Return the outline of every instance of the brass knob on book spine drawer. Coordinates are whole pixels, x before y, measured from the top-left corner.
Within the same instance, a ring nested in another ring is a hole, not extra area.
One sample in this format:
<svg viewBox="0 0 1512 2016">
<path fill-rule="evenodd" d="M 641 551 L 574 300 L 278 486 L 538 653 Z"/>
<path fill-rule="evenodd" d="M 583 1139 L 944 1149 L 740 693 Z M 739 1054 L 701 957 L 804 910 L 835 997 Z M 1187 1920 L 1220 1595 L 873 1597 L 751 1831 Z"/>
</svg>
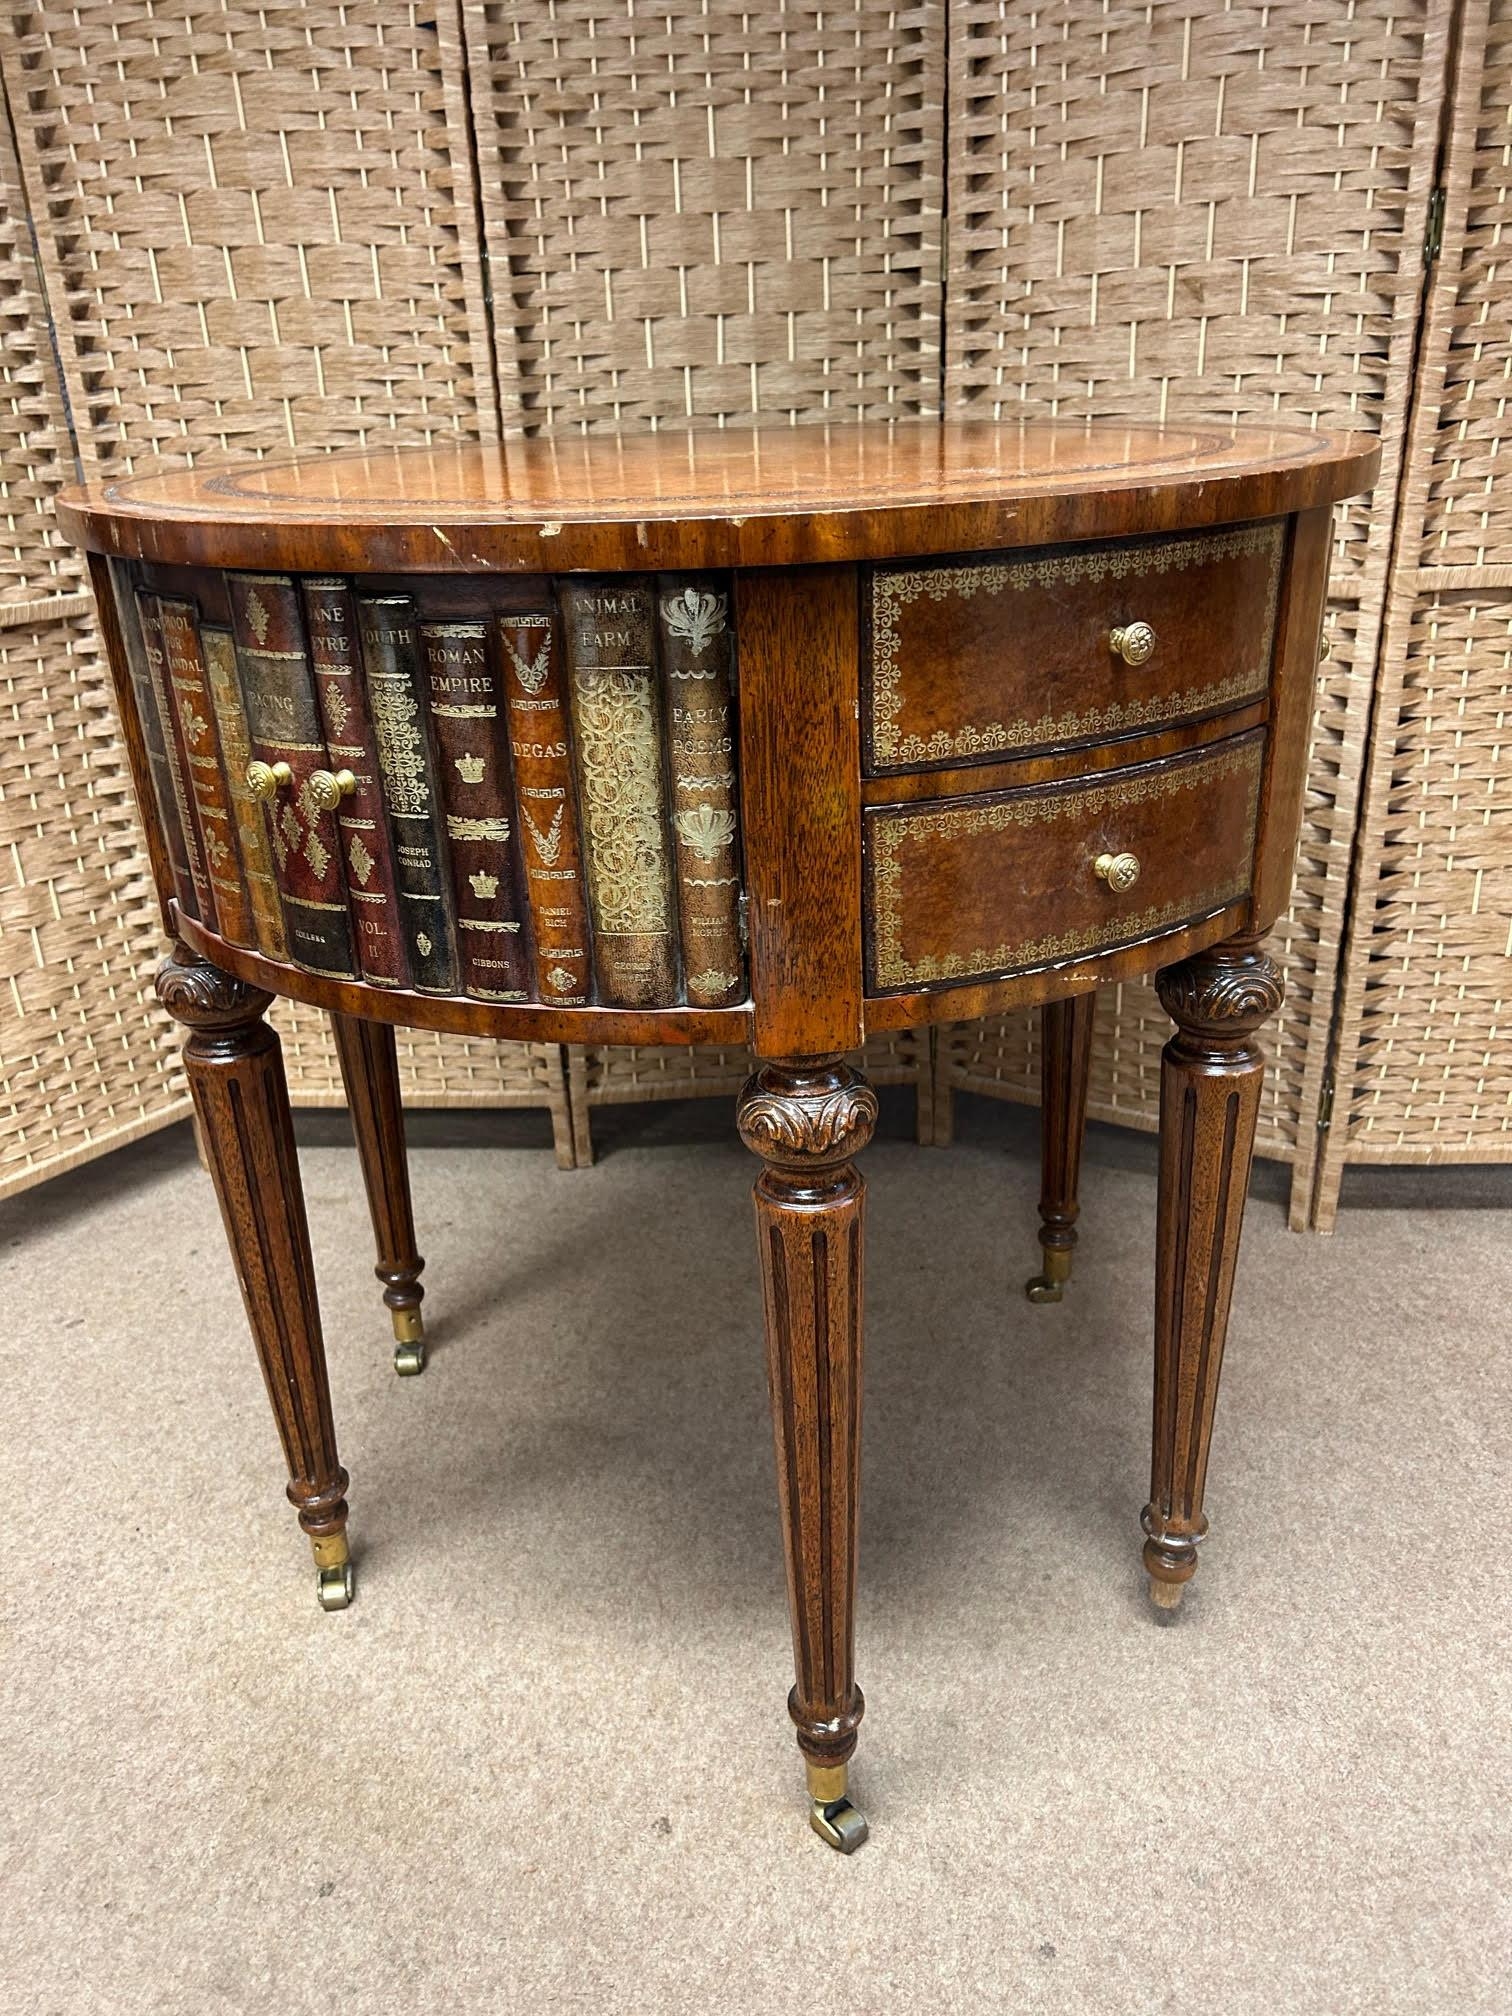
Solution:
<svg viewBox="0 0 1512 2016">
<path fill-rule="evenodd" d="M 246 785 L 253 798 L 265 802 L 274 798 L 280 789 L 287 787 L 292 781 L 292 770 L 288 763 L 281 761 L 271 765 L 258 759 L 248 763 L 245 775 Z"/>
<path fill-rule="evenodd" d="M 1115 854 L 1107 853 L 1100 854 L 1093 863 L 1094 872 L 1116 894 L 1124 893 L 1135 885 L 1141 872 L 1138 857 L 1129 851 Z"/>
<path fill-rule="evenodd" d="M 1146 622 L 1136 621 L 1129 624 L 1113 628 L 1109 637 L 1110 650 L 1130 666 L 1138 666 L 1147 662 L 1153 654 L 1157 640 L 1153 628 Z"/>
<path fill-rule="evenodd" d="M 348 768 L 334 772 L 318 769 L 310 773 L 308 783 L 311 796 L 321 810 L 334 811 L 344 798 L 352 795 L 356 788 L 356 778 Z"/>
</svg>

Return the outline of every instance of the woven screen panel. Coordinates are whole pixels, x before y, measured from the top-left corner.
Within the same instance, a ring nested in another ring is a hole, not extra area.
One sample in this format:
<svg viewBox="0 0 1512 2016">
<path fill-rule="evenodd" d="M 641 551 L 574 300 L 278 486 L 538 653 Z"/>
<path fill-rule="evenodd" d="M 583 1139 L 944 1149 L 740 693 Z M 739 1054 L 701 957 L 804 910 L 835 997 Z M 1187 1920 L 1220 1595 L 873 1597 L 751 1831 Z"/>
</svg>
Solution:
<svg viewBox="0 0 1512 2016">
<path fill-rule="evenodd" d="M 1381 432 L 1385 454 L 1377 495 L 1341 510 L 1294 909 L 1273 940 L 1288 969 L 1288 1004 L 1275 1031 L 1260 1133 L 1262 1151 L 1292 1159 L 1308 1188 L 1389 544 L 1448 41 L 1448 1 L 1226 5 L 1180 0 L 1132 9 L 1075 2 L 1020 9 L 964 2 L 951 13 L 950 278 L 945 337 L 947 404 L 980 412 L 1253 420 L 1281 417 Z M 1092 1107 L 1105 1116 L 1152 1126 L 1166 1021 L 1148 985 L 1119 989 L 1115 1022 L 1100 1014 Z M 1001 1031 L 1003 1083 L 1027 1069 L 1024 1032 Z M 947 1083 L 958 1045 L 942 1038 Z"/>
<path fill-rule="evenodd" d="M 82 614 L 0 627 L 0 836 L 0 1196 L 21 1188 L 182 1115 L 189 1105 L 178 1063 L 178 1046 L 151 998 L 151 968 L 160 945 L 157 911 L 90 615 Z"/>
<path fill-rule="evenodd" d="M 152 1004 L 146 978 L 158 944 L 156 911 L 79 559 L 55 534 L 49 501 L 72 467 L 72 450 L 10 129 L 0 112 L 0 633 L 0 1195 L 7 1195 L 175 1117 L 188 1108 L 176 1050 Z"/>
<path fill-rule="evenodd" d="M 710 0 L 696 9 L 632 0 L 544 0 L 531 8 L 471 0 L 464 11 L 505 425 L 525 429 L 909 415 L 938 411 L 945 31 L 941 4 L 831 10 Z"/>
<path fill-rule="evenodd" d="M 19 7 L 4 65 L 37 216 L 41 257 L 61 335 L 84 462 L 105 468 L 494 431 L 491 373 L 481 304 L 465 138 L 451 123 L 459 101 L 444 69 L 435 7 L 219 4 L 211 0 L 93 0 L 93 5 Z"/>
<path fill-rule="evenodd" d="M 1318 1177 L 1315 1213 L 1321 1227 L 1333 1222 L 1346 1161 L 1498 1161 L 1512 1156 L 1512 760 L 1508 731 L 1512 706 L 1512 414 L 1512 0 L 1469 0 L 1462 19 L 1454 110 L 1446 161 L 1443 242 L 1430 296 L 1402 502 L 1398 571 L 1389 608 L 1358 857 L 1358 894 L 1341 992 L 1336 1119 Z"/>
<path fill-rule="evenodd" d="M 94 472 L 394 441 L 495 437 L 497 423 L 455 10 L 401 6 L 157 4 L 19 7 L 0 47 L 84 464 Z M 400 1043 L 406 1096 L 435 1103 L 514 1103 L 527 1088 L 545 1105 L 560 1096 L 533 1049 L 422 1035 Z M 340 1079 L 325 1017 L 289 1005 L 279 1013 L 296 1103 L 332 1103 Z M 144 1071 L 163 1049 L 167 1027 L 149 1007 L 120 1041 L 141 1046 Z M 88 993 L 89 943 L 70 937 L 52 952 Z M 160 946 L 150 931 L 140 945 L 142 977 Z M 103 1013 L 115 998 L 101 974 Z"/>
<path fill-rule="evenodd" d="M 1421 561 L 1426 567 L 1493 566 L 1512 570 L 1512 4 L 1499 0 L 1485 21 L 1476 90 L 1466 87 L 1458 111 L 1466 130 L 1458 138 L 1467 155 L 1465 188 L 1456 187 L 1459 241 L 1442 376 L 1433 388 L 1439 404 L 1425 504 Z"/>
<path fill-rule="evenodd" d="M 1355 1043 L 1344 1113 L 1347 1160 L 1492 1161 L 1512 1158 L 1512 750 L 1512 591 L 1421 594 L 1414 607 L 1396 704 L 1389 773 L 1379 797 L 1373 792 L 1362 869 L 1362 896 L 1369 913 Z"/>
</svg>

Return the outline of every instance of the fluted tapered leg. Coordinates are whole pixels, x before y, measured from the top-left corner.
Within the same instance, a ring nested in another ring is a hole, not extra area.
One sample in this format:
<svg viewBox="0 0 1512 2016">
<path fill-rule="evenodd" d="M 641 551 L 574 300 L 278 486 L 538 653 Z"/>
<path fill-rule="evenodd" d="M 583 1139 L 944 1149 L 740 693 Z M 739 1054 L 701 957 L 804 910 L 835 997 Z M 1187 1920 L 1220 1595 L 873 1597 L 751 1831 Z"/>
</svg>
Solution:
<svg viewBox="0 0 1512 2016">
<path fill-rule="evenodd" d="M 812 1824 L 826 1841 L 848 1853 L 866 1837 L 866 1820 L 848 1800 L 848 1765 L 865 1705 L 853 1671 L 860 1428 L 863 1180 L 850 1159 L 872 1137 L 878 1106 L 871 1087 L 836 1056 L 762 1065 L 740 1094 L 737 1120 L 743 1140 L 766 1164 L 753 1186 L 764 1291 L 767 1356 L 797 1681 L 788 1702 L 808 1776 Z"/>
<path fill-rule="evenodd" d="M 1175 1609 L 1197 1566 L 1197 1548 L 1208 1528 L 1202 1507 L 1209 1451 L 1265 1061 L 1254 1032 L 1280 1008 L 1283 994 L 1280 972 L 1252 935 L 1235 937 L 1157 975 L 1157 992 L 1178 1028 L 1163 1052 L 1151 1495 L 1143 1516 L 1144 1562 L 1156 1604 Z"/>
<path fill-rule="evenodd" d="M 390 1311 L 395 1342 L 395 1368 L 401 1375 L 418 1374 L 426 1365 L 420 1276 L 425 1264 L 416 1247 L 394 1031 L 388 1025 L 332 1013 L 331 1021 L 370 1210 L 378 1257 L 374 1273 L 384 1285 L 384 1302 Z"/>
<path fill-rule="evenodd" d="M 1041 1057 L 1041 1145 L 1042 1185 L 1040 1202 L 1042 1271 L 1026 1283 L 1026 1295 L 1035 1303 L 1059 1302 L 1071 1271 L 1079 1204 L 1079 1176 L 1085 1127 L 1095 995 L 1088 993 L 1066 1000 L 1046 1003 L 1040 1011 Z"/>
<path fill-rule="evenodd" d="M 271 998 L 179 945 L 157 973 L 157 993 L 164 1006 L 189 1031 L 183 1056 L 204 1144 L 290 1477 L 288 1494 L 315 1555 L 319 1598 L 326 1609 L 344 1608 L 353 1594 L 347 1535 L 347 1476 L 338 1457 L 308 1231 L 279 1040 L 262 1018 Z"/>
</svg>

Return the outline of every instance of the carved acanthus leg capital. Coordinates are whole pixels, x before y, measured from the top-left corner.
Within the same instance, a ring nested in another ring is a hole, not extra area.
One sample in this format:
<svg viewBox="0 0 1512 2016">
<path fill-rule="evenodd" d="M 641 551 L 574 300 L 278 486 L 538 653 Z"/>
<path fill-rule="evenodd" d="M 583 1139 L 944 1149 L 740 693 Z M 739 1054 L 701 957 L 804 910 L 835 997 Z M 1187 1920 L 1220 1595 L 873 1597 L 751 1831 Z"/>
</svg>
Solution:
<svg viewBox="0 0 1512 2016">
<path fill-rule="evenodd" d="M 171 954 L 160 963 L 155 976 L 155 989 L 159 1002 L 178 1022 L 206 1044 L 256 1023 L 270 1004 L 274 996 L 226 972 L 179 940 Z"/>
<path fill-rule="evenodd" d="M 850 1159 L 871 1137 L 878 1111 L 873 1090 L 837 1056 L 762 1065 L 739 1096 L 738 1123 L 742 1138 L 766 1164 L 753 1187 L 764 1292 L 767 1357 L 797 1680 L 788 1704 L 808 1770 L 813 1826 L 829 1844 L 848 1851 L 865 1837 L 865 1821 L 846 1798 L 847 1768 L 865 1706 L 852 1669 L 860 1430 L 863 1181 Z"/>
<path fill-rule="evenodd" d="M 1240 935 L 1157 973 L 1157 995 L 1179 1030 L 1173 1041 L 1184 1058 L 1227 1065 L 1260 1055 L 1252 1040 L 1259 1027 L 1278 1012 L 1284 999 L 1283 975 L 1257 935 Z"/>
<path fill-rule="evenodd" d="M 1197 1566 L 1197 1548 L 1207 1529 L 1202 1500 L 1264 1069 L 1264 1057 L 1255 1032 L 1282 1004 L 1281 972 L 1252 935 L 1234 938 L 1158 974 L 1157 991 L 1178 1028 L 1163 1052 L 1151 1497 L 1143 1515 L 1144 1559 L 1155 1601 L 1174 1609 Z"/>
<path fill-rule="evenodd" d="M 179 946 L 157 973 L 158 998 L 189 1031 L 183 1054 L 200 1128 L 290 1478 L 288 1494 L 316 1557 L 319 1599 L 327 1609 L 344 1608 L 351 1594 L 345 1493 L 348 1479 L 338 1460 L 310 1245 L 279 1039 L 262 1017 L 272 998 Z"/>
</svg>

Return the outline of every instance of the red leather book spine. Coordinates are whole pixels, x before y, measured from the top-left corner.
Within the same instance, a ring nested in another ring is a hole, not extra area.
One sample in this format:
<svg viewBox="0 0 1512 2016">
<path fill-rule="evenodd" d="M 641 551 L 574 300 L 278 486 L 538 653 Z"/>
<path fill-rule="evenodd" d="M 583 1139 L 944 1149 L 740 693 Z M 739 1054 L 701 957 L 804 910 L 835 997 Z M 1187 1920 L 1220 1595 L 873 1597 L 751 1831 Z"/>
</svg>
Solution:
<svg viewBox="0 0 1512 2016">
<path fill-rule="evenodd" d="M 303 581 L 301 585 L 319 708 L 333 766 L 350 770 L 356 785 L 336 810 L 357 952 L 363 978 L 374 985 L 408 987 L 409 965 L 398 917 L 398 896 L 389 822 L 383 796 L 370 707 L 360 668 L 355 598 L 345 580 L 322 578 Z"/>
<path fill-rule="evenodd" d="M 484 620 L 421 621 L 419 635 L 424 688 L 435 739 L 452 875 L 460 978 L 466 993 L 486 1001 L 522 1001 L 530 998 L 530 960 L 518 880 L 512 784 L 493 626 Z"/>
<path fill-rule="evenodd" d="M 560 1005 L 583 1006 L 590 999 L 591 979 L 587 912 L 558 635 L 551 610 L 500 614 L 498 627 L 519 828 L 519 857 L 524 868 L 535 953 L 535 978 L 540 999 Z"/>
</svg>

